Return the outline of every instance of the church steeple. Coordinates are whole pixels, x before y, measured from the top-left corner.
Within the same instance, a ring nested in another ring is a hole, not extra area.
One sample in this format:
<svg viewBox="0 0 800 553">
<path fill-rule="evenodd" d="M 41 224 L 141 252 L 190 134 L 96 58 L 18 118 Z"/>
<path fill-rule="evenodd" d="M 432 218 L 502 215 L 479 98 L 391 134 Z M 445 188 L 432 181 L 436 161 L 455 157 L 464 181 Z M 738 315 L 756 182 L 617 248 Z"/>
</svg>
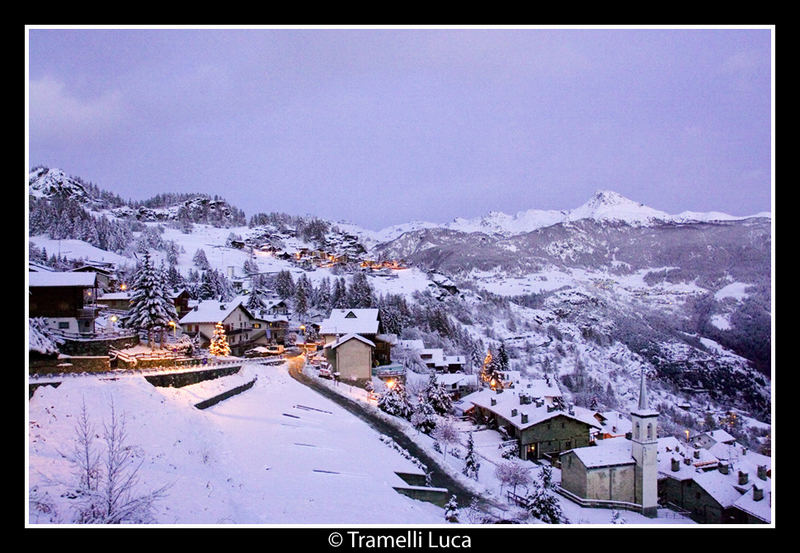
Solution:
<svg viewBox="0 0 800 553">
<path fill-rule="evenodd" d="M 643 369 L 641 372 L 640 385 L 638 410 L 643 411 L 649 410 L 647 394 L 646 385 L 645 372 Z"/>
<path fill-rule="evenodd" d="M 642 512 L 647 516 L 655 516 L 657 509 L 657 475 L 658 471 L 657 462 L 657 426 L 658 412 L 650 408 L 647 391 L 645 370 L 642 369 L 640 379 L 639 403 L 636 410 L 631 413 L 631 417 L 633 428 L 631 444 L 631 453 L 636 463 L 635 468 L 635 492 L 636 502 L 642 506 Z"/>
</svg>

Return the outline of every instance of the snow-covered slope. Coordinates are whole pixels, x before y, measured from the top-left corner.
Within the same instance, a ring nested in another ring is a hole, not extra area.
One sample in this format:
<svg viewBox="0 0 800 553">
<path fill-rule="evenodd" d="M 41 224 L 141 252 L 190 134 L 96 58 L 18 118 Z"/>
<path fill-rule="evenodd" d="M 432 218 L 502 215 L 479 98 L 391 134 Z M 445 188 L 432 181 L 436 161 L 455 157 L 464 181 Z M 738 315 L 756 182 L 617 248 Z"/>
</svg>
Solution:
<svg viewBox="0 0 800 553">
<path fill-rule="evenodd" d="M 240 374 L 181 388 L 155 388 L 140 377 L 112 381 L 89 378 L 66 381 L 57 388 L 41 386 L 30 401 L 29 478 L 32 495 L 30 518 L 32 523 L 70 522 L 77 499 L 68 492 L 74 480 L 71 463 L 61 454 L 72 452 L 76 421 L 84 402 L 90 421 L 101 436 L 104 423 L 109 423 L 111 401 L 118 417 L 124 417 L 135 459 L 142 461 L 137 492 L 143 493 L 169 484 L 165 499 L 155 503 L 155 523 L 169 524 L 442 524 L 443 509 L 402 496 L 391 487 L 405 485 L 394 471 L 420 473 L 420 469 L 380 440 L 379 435 L 361 420 L 291 378 L 284 367 L 248 366 L 244 367 Z M 255 386 L 249 390 L 202 411 L 192 406 L 196 403 L 258 377 Z M 96 439 L 97 452 L 102 452 L 101 439 Z"/>
</svg>

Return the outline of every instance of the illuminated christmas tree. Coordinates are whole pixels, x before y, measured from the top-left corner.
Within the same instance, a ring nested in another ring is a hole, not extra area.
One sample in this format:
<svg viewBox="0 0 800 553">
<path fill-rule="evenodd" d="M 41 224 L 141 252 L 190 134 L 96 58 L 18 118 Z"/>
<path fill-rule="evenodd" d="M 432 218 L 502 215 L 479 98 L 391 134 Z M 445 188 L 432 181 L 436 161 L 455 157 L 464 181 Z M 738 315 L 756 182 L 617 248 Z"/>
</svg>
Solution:
<svg viewBox="0 0 800 553">
<path fill-rule="evenodd" d="M 225 330 L 221 322 L 217 322 L 215 328 L 213 337 L 209 347 L 209 354 L 217 356 L 229 356 L 231 351 L 227 339 Z"/>
</svg>

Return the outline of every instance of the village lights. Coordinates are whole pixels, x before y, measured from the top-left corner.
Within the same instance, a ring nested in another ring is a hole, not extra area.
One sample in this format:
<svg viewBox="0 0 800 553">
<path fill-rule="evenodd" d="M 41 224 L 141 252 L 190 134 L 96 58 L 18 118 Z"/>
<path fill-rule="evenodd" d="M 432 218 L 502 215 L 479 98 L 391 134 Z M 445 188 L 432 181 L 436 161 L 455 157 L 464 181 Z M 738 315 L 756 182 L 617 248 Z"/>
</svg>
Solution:
<svg viewBox="0 0 800 553">
<path fill-rule="evenodd" d="M 127 290 L 127 285 L 125 283 L 121 283 L 120 286 L 120 290 L 123 291 Z"/>
<path fill-rule="evenodd" d="M 176 330 L 177 326 L 175 322 L 174 321 L 170 321 L 169 320 L 168 325 L 172 327 L 173 331 L 173 337 L 176 337 Z"/>
<path fill-rule="evenodd" d="M 395 380 L 391 379 L 390 379 L 386 381 L 386 385 L 390 390 L 394 388 L 396 384 Z"/>
</svg>

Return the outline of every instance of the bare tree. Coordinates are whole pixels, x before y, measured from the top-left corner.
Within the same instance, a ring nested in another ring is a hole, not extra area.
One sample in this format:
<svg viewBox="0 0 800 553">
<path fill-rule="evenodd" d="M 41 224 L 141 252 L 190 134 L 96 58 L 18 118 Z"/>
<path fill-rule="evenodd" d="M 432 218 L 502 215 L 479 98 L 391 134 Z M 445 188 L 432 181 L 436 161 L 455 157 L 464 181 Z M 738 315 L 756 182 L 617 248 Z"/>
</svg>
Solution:
<svg viewBox="0 0 800 553">
<path fill-rule="evenodd" d="M 105 445 L 105 457 L 96 452 L 94 427 L 89 421 L 84 404 L 76 426 L 75 445 L 70 459 L 77 469 L 77 485 L 75 497 L 80 499 L 75 522 L 90 524 L 149 523 L 154 521 L 153 512 L 154 502 L 165 497 L 169 484 L 145 493 L 139 493 L 139 471 L 144 461 L 144 457 L 136 461 L 133 447 L 127 444 L 128 437 L 123 416 L 118 416 L 112 399 L 110 422 L 103 424 L 102 441 Z"/>
<path fill-rule="evenodd" d="M 529 468 L 516 461 L 511 461 L 498 464 L 495 471 L 495 475 L 501 483 L 501 491 L 504 486 L 511 486 L 513 491 L 512 493 L 516 493 L 516 488 L 521 485 L 527 487 L 532 481 Z"/>
<path fill-rule="evenodd" d="M 451 418 L 442 418 L 437 424 L 432 434 L 435 440 L 443 445 L 443 456 L 446 456 L 447 446 L 459 443 L 459 432 Z"/>
</svg>

